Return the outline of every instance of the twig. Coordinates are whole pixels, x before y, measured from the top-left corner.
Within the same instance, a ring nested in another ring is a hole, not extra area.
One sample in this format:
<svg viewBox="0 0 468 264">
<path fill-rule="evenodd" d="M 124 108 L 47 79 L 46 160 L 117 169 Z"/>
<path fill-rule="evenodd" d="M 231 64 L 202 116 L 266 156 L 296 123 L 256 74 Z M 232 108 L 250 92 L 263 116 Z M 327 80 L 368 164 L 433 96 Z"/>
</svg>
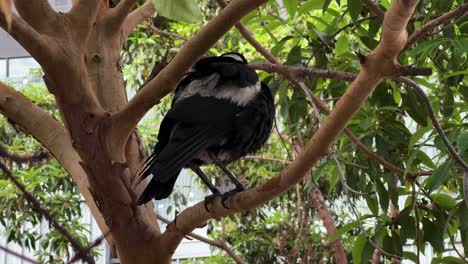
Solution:
<svg viewBox="0 0 468 264">
<path fill-rule="evenodd" d="M 372 256 L 371 263 L 374 264 L 378 264 L 380 263 L 381 253 L 378 249 L 375 249 L 373 254 Z"/>
<path fill-rule="evenodd" d="M 451 244 L 453 249 L 462 260 L 466 263 L 468 263 L 468 259 L 458 250 L 455 244 L 455 239 L 451 233 L 449 232 L 447 232 L 448 235 L 450 239 Z M 421 191 L 431 202 L 434 206 L 442 212 L 443 212 L 447 211 L 441 207 L 436 203 L 435 202 L 426 190 L 425 191 L 417 181 L 414 181 L 414 183 L 418 186 Z M 447 217 L 447 226 L 450 216 L 450 212 Z"/>
<path fill-rule="evenodd" d="M 1 245 L 0 246 L 0 250 L 2 250 L 8 254 L 15 256 L 18 258 L 19 258 L 24 261 L 26 261 L 30 263 L 37 264 L 41 264 L 38 261 L 34 260 L 23 255 L 13 251 Z"/>
<path fill-rule="evenodd" d="M 81 258 L 85 260 L 89 263 L 95 263 L 91 256 L 83 253 L 87 250 L 63 227 L 52 217 L 47 209 L 43 207 L 37 199 L 29 192 L 26 189 L 13 175 L 9 169 L 0 161 L 0 169 L 7 178 L 12 181 L 15 186 L 21 191 L 26 198 L 28 202 L 32 204 L 36 211 L 38 212 L 48 220 L 52 226 L 68 240 L 75 251 L 79 253 Z"/>
<path fill-rule="evenodd" d="M 336 79 L 351 82 L 356 78 L 357 74 L 348 72 L 316 69 L 304 67 L 293 67 L 268 63 L 251 63 L 250 66 L 255 69 L 278 73 L 282 75 L 287 79 L 291 78 L 291 75 L 295 77 L 302 77 L 307 76 L 312 77 Z M 372 151 L 353 134 L 349 129 L 345 128 L 344 131 L 352 142 L 358 146 L 365 154 L 382 165 L 387 169 L 391 171 L 407 177 L 411 179 L 420 176 L 432 175 L 432 171 L 408 172 L 390 163 L 377 154 Z M 330 111 L 322 101 L 311 94 L 315 104 L 323 111 L 328 114 Z"/>
<path fill-rule="evenodd" d="M 100 245 L 107 236 L 110 235 L 110 230 L 107 231 L 107 232 L 96 239 L 84 250 L 87 251 L 82 253 L 88 254 L 93 248 L 94 248 Z M 78 253 L 73 256 L 67 264 L 71 264 L 79 260 L 80 260 L 80 254 Z"/>
<path fill-rule="evenodd" d="M 382 18 L 385 16 L 385 12 L 375 3 L 371 0 L 362 0 L 363 4 L 368 8 L 371 13 L 381 18 Z"/>
<path fill-rule="evenodd" d="M 46 151 L 42 150 L 35 153 L 31 155 L 24 156 L 22 155 L 18 155 L 14 153 L 9 152 L 8 150 L 1 145 L 0 146 L 0 157 L 5 158 L 14 162 L 18 164 L 25 163 L 35 163 L 46 160 L 49 158 L 49 153 Z"/>
<path fill-rule="evenodd" d="M 177 34 L 175 33 L 170 32 L 163 30 L 160 29 L 153 25 L 152 22 L 147 22 L 146 24 L 148 25 L 153 32 L 155 34 L 171 38 L 178 39 L 186 41 L 189 39 L 185 37 Z"/>
<path fill-rule="evenodd" d="M 412 193 L 413 209 L 415 214 L 415 218 L 416 238 L 416 242 L 415 240 L 417 251 L 417 262 L 415 263 L 419 264 L 420 262 L 420 238 L 419 219 L 419 214 L 417 202 L 416 191 L 415 185 L 414 181 L 410 184 L 412 184 Z"/>
<path fill-rule="evenodd" d="M 421 87 L 413 81 L 409 79 L 404 77 L 397 78 L 397 80 L 411 87 L 416 91 L 423 101 L 425 105 L 426 109 L 435 128 L 439 135 L 442 139 L 450 155 L 458 164 L 462 168 L 463 172 L 463 183 L 464 199 L 466 204 L 468 205 L 468 166 L 460 156 L 455 149 L 448 139 L 440 125 L 436 117 L 431 103 L 429 99 Z"/>
<path fill-rule="evenodd" d="M 258 156 L 253 156 L 249 155 L 244 157 L 241 159 L 248 160 L 253 160 L 268 161 L 277 162 L 283 164 L 289 164 L 292 162 L 289 160 L 282 159 L 270 157 Z"/>
<path fill-rule="evenodd" d="M 438 26 L 456 17 L 466 15 L 466 12 L 468 12 L 468 4 L 466 3 L 460 6 L 452 11 L 442 15 L 426 24 L 420 28 L 416 29 L 408 39 L 406 44 L 402 50 L 401 53 L 405 51 L 411 47 L 417 41 L 430 35 L 432 30 Z"/>
</svg>

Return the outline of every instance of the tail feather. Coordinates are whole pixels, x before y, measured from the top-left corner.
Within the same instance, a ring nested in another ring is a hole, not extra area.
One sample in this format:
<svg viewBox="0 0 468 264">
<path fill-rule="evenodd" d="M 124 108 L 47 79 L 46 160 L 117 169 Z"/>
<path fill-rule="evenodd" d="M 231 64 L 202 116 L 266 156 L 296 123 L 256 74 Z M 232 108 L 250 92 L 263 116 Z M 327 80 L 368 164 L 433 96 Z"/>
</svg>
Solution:
<svg viewBox="0 0 468 264">
<path fill-rule="evenodd" d="M 173 174 L 176 174 L 167 182 L 162 182 L 155 180 L 152 179 L 149 183 L 144 191 L 140 196 L 137 201 L 137 205 L 141 205 L 146 203 L 150 201 L 151 199 L 160 200 L 167 198 L 173 190 L 175 182 L 176 182 L 177 178 L 176 176 L 180 173 L 180 170 Z"/>
<path fill-rule="evenodd" d="M 171 193 L 178 175 L 184 166 L 192 159 L 202 151 L 207 148 L 215 142 L 219 141 L 219 138 L 223 136 L 223 127 L 200 127 L 177 131 L 169 143 L 158 153 L 153 155 L 145 162 L 143 171 L 138 181 L 138 183 L 151 174 L 154 176 L 138 200 L 138 205 L 148 202 L 153 198 L 157 200 L 167 198 Z"/>
</svg>

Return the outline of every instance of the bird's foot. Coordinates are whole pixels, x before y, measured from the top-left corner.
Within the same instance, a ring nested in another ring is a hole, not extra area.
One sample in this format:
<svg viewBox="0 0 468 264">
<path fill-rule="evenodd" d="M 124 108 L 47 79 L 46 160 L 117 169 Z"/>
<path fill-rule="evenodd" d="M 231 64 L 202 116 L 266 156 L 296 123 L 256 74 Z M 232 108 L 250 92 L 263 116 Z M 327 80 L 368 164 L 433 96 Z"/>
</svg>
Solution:
<svg viewBox="0 0 468 264">
<path fill-rule="evenodd" d="M 208 209 L 208 205 L 212 203 L 215 198 L 220 197 L 222 196 L 220 192 L 216 192 L 210 195 L 205 197 L 204 200 L 204 206 L 207 212 L 212 212 Z"/>
<path fill-rule="evenodd" d="M 245 191 L 245 188 L 241 185 L 237 186 L 236 187 L 236 188 L 223 194 L 222 194 L 221 198 L 221 202 L 224 208 L 228 209 L 232 209 L 230 207 L 225 204 L 227 203 L 225 203 L 228 198 L 233 195 L 240 192 Z"/>
</svg>

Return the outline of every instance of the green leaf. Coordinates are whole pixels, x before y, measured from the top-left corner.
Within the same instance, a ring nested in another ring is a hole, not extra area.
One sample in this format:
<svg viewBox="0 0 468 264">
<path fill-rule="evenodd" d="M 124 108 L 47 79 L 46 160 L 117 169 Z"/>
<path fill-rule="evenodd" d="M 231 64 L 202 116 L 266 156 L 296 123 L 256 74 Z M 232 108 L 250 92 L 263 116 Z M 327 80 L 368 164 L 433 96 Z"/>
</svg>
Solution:
<svg viewBox="0 0 468 264">
<path fill-rule="evenodd" d="M 416 156 L 423 164 L 432 169 L 435 169 L 436 166 L 428 155 L 422 151 L 418 149 L 416 152 Z"/>
<path fill-rule="evenodd" d="M 366 195 L 366 199 L 365 197 L 368 206 L 372 213 L 377 216 L 379 211 L 377 195 L 373 193 L 373 194 Z"/>
<path fill-rule="evenodd" d="M 468 149 L 468 133 L 464 133 L 459 136 L 457 140 L 457 146 L 459 154 L 463 155 L 462 154 Z"/>
<path fill-rule="evenodd" d="M 402 255 L 402 245 L 400 241 L 400 238 L 396 232 L 392 231 L 392 236 L 388 235 L 390 234 L 385 234 L 384 238 L 383 239 L 383 247 L 387 252 L 400 256 Z"/>
<path fill-rule="evenodd" d="M 443 230 L 443 226 L 441 226 L 431 221 L 427 218 L 423 218 L 422 220 L 424 237 L 424 241 L 426 241 L 430 243 L 436 252 L 442 252 L 444 249 Z"/>
<path fill-rule="evenodd" d="M 444 256 L 441 262 L 441 263 L 448 264 L 465 264 L 467 263 L 463 260 L 457 257 L 450 256 L 446 256 L 445 258 Z"/>
<path fill-rule="evenodd" d="M 314 10 L 319 10 L 323 8 L 324 4 L 324 0 L 309 0 L 299 6 L 299 13 L 302 14 L 307 14 L 310 12 Z"/>
<path fill-rule="evenodd" d="M 296 65 L 301 63 L 302 59 L 301 51 L 301 47 L 299 46 L 294 46 L 296 47 L 292 48 L 287 57 L 286 65 Z"/>
<path fill-rule="evenodd" d="M 452 210 L 456 205 L 456 201 L 450 196 L 446 194 L 440 193 L 434 193 L 436 194 L 431 194 L 430 196 L 434 201 L 434 202 L 442 207 L 447 210 Z"/>
<path fill-rule="evenodd" d="M 403 257 L 406 259 L 410 260 L 415 263 L 418 263 L 417 256 L 415 253 L 407 251 L 404 251 L 403 253 Z"/>
<path fill-rule="evenodd" d="M 421 139 L 424 135 L 425 134 L 433 128 L 431 127 L 423 127 L 425 128 L 420 128 L 411 136 L 410 141 L 408 147 L 409 150 L 411 150 L 416 143 L 417 143 L 419 139 Z"/>
<path fill-rule="evenodd" d="M 349 45 L 349 41 L 346 35 L 341 35 L 338 39 L 335 45 L 335 53 L 336 57 L 340 57 L 339 56 L 344 54 L 348 51 Z"/>
<path fill-rule="evenodd" d="M 368 242 L 366 236 L 362 234 L 358 236 L 353 245 L 352 255 L 353 257 L 353 262 L 356 263 L 362 263 L 361 260 L 361 258 L 365 244 Z"/>
<path fill-rule="evenodd" d="M 284 5 L 291 18 L 293 18 L 297 10 L 298 6 L 298 0 L 283 0 Z"/>
<path fill-rule="evenodd" d="M 351 17 L 353 20 L 354 22 L 358 18 L 362 9 L 362 4 L 361 0 L 348 0 L 348 7 Z"/>
<path fill-rule="evenodd" d="M 465 204 L 466 203 L 463 203 L 458 210 L 458 218 L 460 235 L 464 250 L 465 255 L 468 255 L 468 210 Z"/>
<path fill-rule="evenodd" d="M 346 233 L 352 229 L 358 226 L 358 222 L 352 222 L 345 225 L 338 229 L 335 233 L 329 240 L 330 243 L 336 240 L 337 239 L 339 239 L 342 235 Z"/>
<path fill-rule="evenodd" d="M 451 87 L 445 86 L 444 91 L 444 95 L 443 102 L 441 105 L 441 113 L 442 113 L 444 117 L 451 117 L 452 113 L 453 115 L 454 105 L 454 96 L 450 88 Z"/>
<path fill-rule="evenodd" d="M 428 190 L 430 192 L 434 191 L 436 189 L 447 182 L 450 177 L 449 173 L 454 164 L 453 160 L 448 160 L 434 170 L 433 174 L 427 178 L 425 182 L 425 186 Z"/>
<path fill-rule="evenodd" d="M 180 0 L 176 1 L 170 0 L 152 0 L 157 10 L 158 10 L 158 14 L 165 17 L 173 20 L 186 22 L 189 23 L 194 23 L 202 20 L 203 15 L 198 6 L 196 0 Z"/>
<path fill-rule="evenodd" d="M 425 106 L 423 102 L 419 97 L 414 90 L 410 89 L 408 89 L 406 94 L 403 98 L 403 105 L 406 111 L 412 119 L 416 121 L 420 126 L 426 127 L 427 125 L 427 112 Z"/>
</svg>

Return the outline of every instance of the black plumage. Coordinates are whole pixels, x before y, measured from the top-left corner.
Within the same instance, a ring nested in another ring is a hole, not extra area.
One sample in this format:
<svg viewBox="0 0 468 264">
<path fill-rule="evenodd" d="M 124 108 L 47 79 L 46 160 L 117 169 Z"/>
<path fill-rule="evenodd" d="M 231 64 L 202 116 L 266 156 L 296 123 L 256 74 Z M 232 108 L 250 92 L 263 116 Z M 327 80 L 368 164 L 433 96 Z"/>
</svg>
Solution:
<svg viewBox="0 0 468 264">
<path fill-rule="evenodd" d="M 213 193 L 210 198 L 220 194 L 201 170 L 199 166 L 209 163 L 216 163 L 235 184 L 236 188 L 233 192 L 242 191 L 243 187 L 227 169 L 224 165 L 237 160 L 246 155 L 255 152 L 263 146 L 270 135 L 275 114 L 273 98 L 267 85 L 260 81 L 255 71 L 249 67 L 244 57 L 237 53 L 227 53 L 217 57 L 204 58 L 195 63 L 191 71 L 182 80 L 176 89 L 171 108 L 165 116 L 161 124 L 157 143 L 153 153 L 146 161 L 142 170 L 140 181 L 152 174 L 152 179 L 137 201 L 138 204 L 143 204 L 153 199 L 160 200 L 168 197 L 182 168 L 191 168 L 208 186 Z"/>
</svg>

